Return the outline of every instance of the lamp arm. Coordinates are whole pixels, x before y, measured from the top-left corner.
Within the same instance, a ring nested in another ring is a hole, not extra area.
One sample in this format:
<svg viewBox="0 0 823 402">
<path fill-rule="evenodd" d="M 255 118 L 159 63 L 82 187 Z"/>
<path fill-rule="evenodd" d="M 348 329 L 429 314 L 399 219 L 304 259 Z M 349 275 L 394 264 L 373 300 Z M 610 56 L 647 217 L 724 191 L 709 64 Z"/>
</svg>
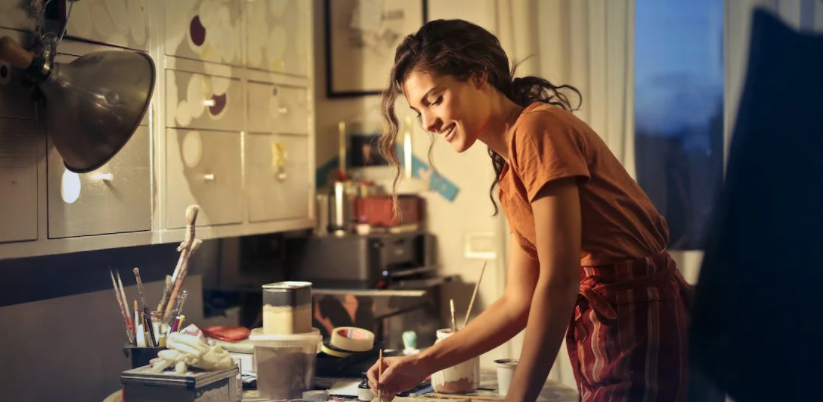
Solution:
<svg viewBox="0 0 823 402">
<path fill-rule="evenodd" d="M 46 58 L 40 55 L 35 56 L 21 46 L 13 39 L 7 36 L 5 36 L 0 39 L 0 61 L 6 61 L 14 67 L 26 72 L 30 79 L 38 83 L 47 79 L 51 72 L 51 65 L 47 62 Z"/>
<path fill-rule="evenodd" d="M 34 57 L 31 53 L 26 50 L 10 37 L 6 36 L 0 38 L 0 60 L 6 61 L 13 66 L 21 70 L 27 70 L 32 64 Z"/>
</svg>

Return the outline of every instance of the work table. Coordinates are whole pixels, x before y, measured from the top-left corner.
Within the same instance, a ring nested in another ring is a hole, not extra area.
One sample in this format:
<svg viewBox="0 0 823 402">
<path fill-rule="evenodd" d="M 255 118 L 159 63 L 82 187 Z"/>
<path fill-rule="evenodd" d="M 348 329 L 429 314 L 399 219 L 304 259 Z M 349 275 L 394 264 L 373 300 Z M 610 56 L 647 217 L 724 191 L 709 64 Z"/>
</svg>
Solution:
<svg viewBox="0 0 823 402">
<path fill-rule="evenodd" d="M 427 394 L 411 397 L 401 397 L 395 398 L 393 402 L 426 402 L 430 401 L 445 402 L 452 401 L 454 402 L 470 400 L 480 402 L 487 402 L 502 401 L 506 398 L 500 395 L 495 391 L 490 390 L 497 390 L 497 383 L 496 372 L 491 369 L 483 369 L 481 372 L 481 380 L 480 389 L 476 393 L 461 395 L 455 395 L 451 396 L 447 399 L 437 396 Z M 578 391 L 556 381 L 551 380 L 547 380 L 536 402 L 574 402 L 578 401 Z M 259 401 L 262 400 L 252 396 L 255 392 L 245 392 L 243 401 Z"/>
</svg>

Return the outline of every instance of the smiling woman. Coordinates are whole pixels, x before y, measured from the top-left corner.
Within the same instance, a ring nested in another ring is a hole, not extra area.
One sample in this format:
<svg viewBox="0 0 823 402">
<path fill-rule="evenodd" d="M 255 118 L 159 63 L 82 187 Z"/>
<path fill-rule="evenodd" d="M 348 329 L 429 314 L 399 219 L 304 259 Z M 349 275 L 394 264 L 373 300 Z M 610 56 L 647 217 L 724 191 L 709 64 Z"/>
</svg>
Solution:
<svg viewBox="0 0 823 402">
<path fill-rule="evenodd" d="M 372 388 L 390 397 L 412 387 L 432 373 L 452 367 L 488 351 L 526 329 L 523 347 L 507 396 L 510 400 L 535 401 L 565 336 L 582 401 L 681 401 L 686 391 L 686 285 L 666 250 L 669 235 L 666 221 L 598 135 L 571 111 L 580 105 L 578 90 L 568 85 L 557 86 L 539 77 L 515 77 L 498 39 L 483 28 L 461 20 L 440 20 L 427 23 L 417 33 L 407 36 L 397 48 L 388 88 L 384 91 L 382 101 L 385 125 L 381 138 L 381 150 L 402 175 L 394 148 L 399 128 L 394 106 L 397 96 L 403 95 L 427 131 L 442 136 L 460 154 L 479 141 L 488 146 L 496 176 L 491 189 L 499 185 L 499 199 L 511 228 L 507 283 L 504 294 L 470 324 L 420 354 L 380 360 L 368 373 Z M 569 101 L 567 93 L 578 94 L 576 105 Z"/>
</svg>

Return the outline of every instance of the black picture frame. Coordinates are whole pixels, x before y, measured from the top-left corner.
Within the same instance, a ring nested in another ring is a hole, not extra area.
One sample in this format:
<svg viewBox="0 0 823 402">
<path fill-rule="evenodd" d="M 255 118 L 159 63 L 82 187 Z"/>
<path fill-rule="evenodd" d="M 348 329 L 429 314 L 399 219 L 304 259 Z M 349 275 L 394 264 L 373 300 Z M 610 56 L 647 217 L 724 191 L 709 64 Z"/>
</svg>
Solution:
<svg viewBox="0 0 823 402">
<path fill-rule="evenodd" d="M 378 36 L 373 36 L 381 45 L 382 54 L 372 55 L 371 59 L 381 61 L 371 64 L 364 58 L 352 59 L 356 62 L 366 64 L 359 69 L 347 67 L 345 55 L 360 56 L 356 49 L 361 46 L 356 37 L 340 35 L 339 19 L 349 17 L 357 10 L 357 5 L 368 0 L 324 0 L 324 15 L 326 70 L 326 93 L 328 98 L 346 98 L 379 95 L 386 85 L 394 56 L 394 49 L 406 35 L 414 32 L 428 21 L 428 0 L 386 0 L 402 8 L 393 13 L 389 13 L 389 17 L 380 13 L 381 23 L 395 14 L 395 20 L 403 19 L 392 24 L 396 25 L 403 24 L 404 32 L 394 32 L 390 29 Z M 364 69 L 371 70 L 361 74 L 360 78 L 369 80 L 369 82 L 359 82 L 355 79 L 347 79 L 347 72 L 361 71 Z M 350 43 L 354 43 L 353 48 L 348 51 L 339 49 L 335 52 L 335 44 L 339 45 L 344 38 Z M 419 26 L 407 19 L 414 18 L 418 13 L 421 17 Z"/>
</svg>

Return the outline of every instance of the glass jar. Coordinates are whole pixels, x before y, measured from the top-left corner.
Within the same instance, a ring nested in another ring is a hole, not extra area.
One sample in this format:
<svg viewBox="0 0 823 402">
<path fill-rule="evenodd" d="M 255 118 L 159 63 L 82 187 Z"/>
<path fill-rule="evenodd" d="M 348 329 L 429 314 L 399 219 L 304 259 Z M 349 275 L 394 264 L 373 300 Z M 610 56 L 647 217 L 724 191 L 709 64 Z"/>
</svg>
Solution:
<svg viewBox="0 0 823 402">
<path fill-rule="evenodd" d="M 476 391 L 478 389 L 480 380 L 480 368 L 479 355 L 468 360 L 440 371 L 436 372 L 432 375 L 432 385 L 435 390 L 440 393 L 467 393 Z M 453 334 L 451 329 L 441 329 L 437 331 L 437 339 L 435 343 L 439 343 Z"/>
</svg>

